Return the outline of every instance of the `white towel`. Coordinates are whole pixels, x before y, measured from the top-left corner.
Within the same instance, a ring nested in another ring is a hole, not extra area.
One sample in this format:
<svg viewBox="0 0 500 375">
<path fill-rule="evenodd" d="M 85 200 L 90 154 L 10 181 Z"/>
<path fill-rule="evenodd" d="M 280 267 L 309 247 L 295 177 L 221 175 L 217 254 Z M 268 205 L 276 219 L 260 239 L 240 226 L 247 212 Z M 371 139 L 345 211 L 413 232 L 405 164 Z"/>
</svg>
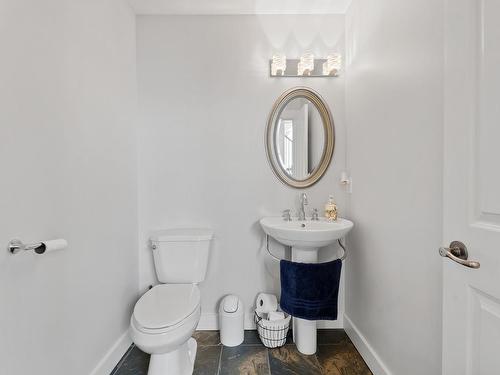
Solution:
<svg viewBox="0 0 500 375">
<path fill-rule="evenodd" d="M 285 315 L 283 312 L 279 311 L 272 311 L 268 313 L 268 320 L 272 321 L 281 320 L 285 319 Z"/>
</svg>

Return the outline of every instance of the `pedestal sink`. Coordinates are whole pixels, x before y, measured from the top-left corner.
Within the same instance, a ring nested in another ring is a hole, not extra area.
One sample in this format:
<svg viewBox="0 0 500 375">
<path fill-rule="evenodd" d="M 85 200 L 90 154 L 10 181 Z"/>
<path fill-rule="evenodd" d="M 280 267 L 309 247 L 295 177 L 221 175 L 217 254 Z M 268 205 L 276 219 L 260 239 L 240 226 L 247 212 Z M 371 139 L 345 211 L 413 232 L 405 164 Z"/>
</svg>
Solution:
<svg viewBox="0 0 500 375">
<path fill-rule="evenodd" d="M 318 263 L 318 249 L 333 243 L 339 239 L 344 237 L 353 227 L 353 223 L 348 220 L 339 218 L 337 221 L 331 222 L 321 219 L 317 221 L 308 220 L 302 221 L 298 221 L 295 219 L 291 221 L 285 221 L 279 217 L 265 217 L 259 221 L 265 233 L 284 245 L 292 246 L 292 261 L 303 263 Z M 301 353 L 310 355 L 316 353 L 317 342 L 316 321 L 312 321 L 298 318 L 293 318 L 293 337 L 298 349 Z"/>
</svg>

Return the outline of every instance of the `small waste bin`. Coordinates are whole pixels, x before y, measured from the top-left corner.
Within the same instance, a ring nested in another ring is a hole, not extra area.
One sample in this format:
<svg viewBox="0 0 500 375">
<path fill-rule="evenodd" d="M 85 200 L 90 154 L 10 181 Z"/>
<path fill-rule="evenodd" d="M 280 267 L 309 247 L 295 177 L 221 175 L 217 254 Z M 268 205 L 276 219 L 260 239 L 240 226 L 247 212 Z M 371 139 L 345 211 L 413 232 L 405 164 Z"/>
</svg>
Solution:
<svg viewBox="0 0 500 375">
<path fill-rule="evenodd" d="M 221 343 L 225 346 L 233 347 L 242 344 L 244 337 L 244 306 L 241 299 L 234 295 L 227 295 L 222 300 L 219 307 L 219 317 L 220 335 Z"/>
</svg>

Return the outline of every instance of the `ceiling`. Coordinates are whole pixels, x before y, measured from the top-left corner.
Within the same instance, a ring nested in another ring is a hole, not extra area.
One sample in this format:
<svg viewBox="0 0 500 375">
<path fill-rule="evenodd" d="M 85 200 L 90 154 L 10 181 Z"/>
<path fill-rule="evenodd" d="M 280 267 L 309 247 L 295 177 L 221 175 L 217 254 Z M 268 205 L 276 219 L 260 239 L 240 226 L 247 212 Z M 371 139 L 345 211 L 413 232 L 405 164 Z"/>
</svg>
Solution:
<svg viewBox="0 0 500 375">
<path fill-rule="evenodd" d="M 131 4 L 137 14 L 144 15 L 213 15 L 240 14 L 340 14 L 345 13 L 351 0 L 128 0 Z"/>
</svg>

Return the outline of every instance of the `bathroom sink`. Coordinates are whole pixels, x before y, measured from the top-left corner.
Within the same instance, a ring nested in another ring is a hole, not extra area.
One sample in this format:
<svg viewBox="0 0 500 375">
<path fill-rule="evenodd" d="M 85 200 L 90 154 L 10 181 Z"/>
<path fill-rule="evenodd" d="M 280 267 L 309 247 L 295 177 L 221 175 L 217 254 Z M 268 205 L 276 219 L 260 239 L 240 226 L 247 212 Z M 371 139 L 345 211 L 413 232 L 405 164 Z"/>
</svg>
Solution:
<svg viewBox="0 0 500 375">
<path fill-rule="evenodd" d="M 317 221 L 309 220 L 301 221 L 294 219 L 291 221 L 286 221 L 281 217 L 265 217 L 259 221 L 265 233 L 284 245 L 291 246 L 291 261 L 301 263 L 318 263 L 318 249 L 331 244 L 343 237 L 352 229 L 353 225 L 351 221 L 339 218 L 337 221 L 330 222 L 323 218 Z M 297 317 L 293 317 L 293 336 L 299 352 L 310 355 L 316 352 L 317 346 L 316 321 L 305 320 Z M 267 250 L 272 254 L 267 243 Z"/>
<path fill-rule="evenodd" d="M 265 217 L 259 221 L 265 233 L 284 245 L 290 246 L 304 250 L 316 251 L 318 248 L 326 246 L 345 236 L 353 228 L 353 223 L 348 220 L 339 218 L 336 222 L 330 222 L 323 218 L 318 221 L 307 220 L 305 221 L 299 221 L 295 219 L 292 221 L 285 221 L 280 217 Z"/>
</svg>

